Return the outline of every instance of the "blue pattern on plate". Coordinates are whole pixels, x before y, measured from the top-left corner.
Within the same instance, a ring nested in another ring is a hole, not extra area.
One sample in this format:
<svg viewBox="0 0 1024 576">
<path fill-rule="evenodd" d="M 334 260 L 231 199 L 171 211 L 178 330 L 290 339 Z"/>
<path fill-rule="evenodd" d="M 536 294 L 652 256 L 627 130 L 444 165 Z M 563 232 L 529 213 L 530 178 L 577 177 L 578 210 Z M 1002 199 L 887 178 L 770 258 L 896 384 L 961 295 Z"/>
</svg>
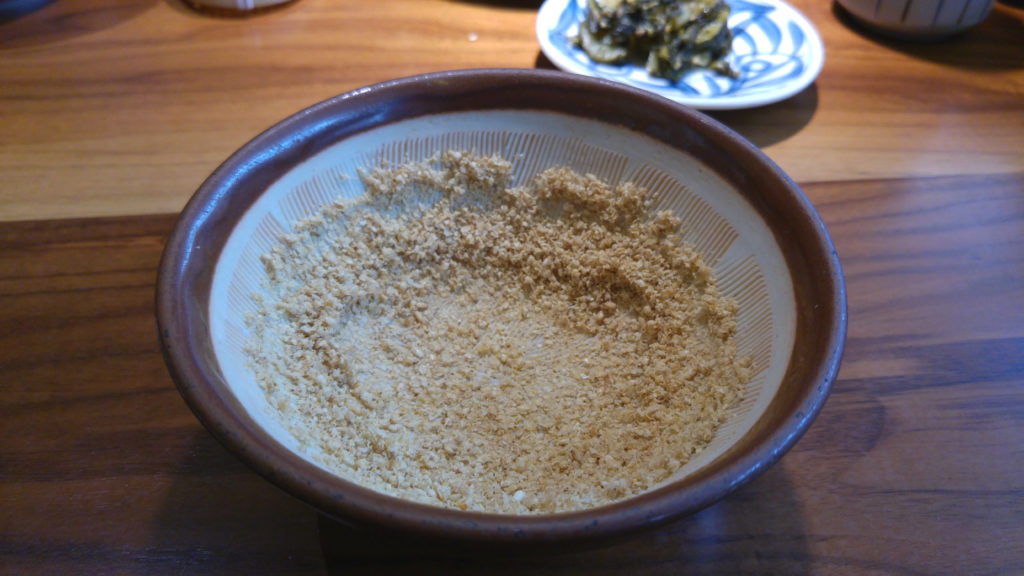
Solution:
<svg viewBox="0 0 1024 576">
<path fill-rule="evenodd" d="M 729 96 L 741 91 L 745 95 L 776 90 L 779 86 L 798 79 L 805 70 L 805 60 L 811 47 L 803 30 L 794 21 L 786 21 L 785 31 L 772 18 L 775 6 L 762 4 L 754 0 L 728 0 L 731 10 L 729 22 L 734 38 L 729 63 L 740 73 L 736 80 L 704 69 L 691 70 L 675 83 L 651 76 L 640 66 L 634 64 L 610 65 L 593 62 L 573 41 L 587 11 L 586 0 L 569 0 L 565 10 L 560 14 L 554 27 L 548 31 L 549 42 L 561 53 L 592 75 L 624 81 L 635 86 L 653 91 L 669 97 L 682 95 L 699 98 Z"/>
</svg>

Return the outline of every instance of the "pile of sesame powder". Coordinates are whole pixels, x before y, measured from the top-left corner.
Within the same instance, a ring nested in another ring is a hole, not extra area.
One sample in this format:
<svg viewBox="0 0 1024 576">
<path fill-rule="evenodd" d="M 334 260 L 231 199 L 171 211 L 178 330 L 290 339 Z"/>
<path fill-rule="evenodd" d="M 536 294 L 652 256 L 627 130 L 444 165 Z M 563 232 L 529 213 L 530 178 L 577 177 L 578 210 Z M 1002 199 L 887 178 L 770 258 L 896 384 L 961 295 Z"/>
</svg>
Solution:
<svg viewBox="0 0 1024 576">
<path fill-rule="evenodd" d="M 667 213 L 651 214 L 645 189 L 627 183 L 615 186 L 561 167 L 544 171 L 523 186 L 511 186 L 511 164 L 501 158 L 449 152 L 424 162 L 376 169 L 360 174 L 368 193 L 357 201 L 340 201 L 301 223 L 263 260 L 269 280 L 248 323 L 252 335 L 246 350 L 252 369 L 282 421 L 313 458 L 345 478 L 384 493 L 444 507 L 515 514 L 563 512 L 608 503 L 642 492 L 670 476 L 709 442 L 730 406 L 738 401 L 750 373 L 749 360 L 738 357 L 734 342 L 735 304 L 719 295 L 709 266 L 679 236 L 679 222 Z"/>
</svg>

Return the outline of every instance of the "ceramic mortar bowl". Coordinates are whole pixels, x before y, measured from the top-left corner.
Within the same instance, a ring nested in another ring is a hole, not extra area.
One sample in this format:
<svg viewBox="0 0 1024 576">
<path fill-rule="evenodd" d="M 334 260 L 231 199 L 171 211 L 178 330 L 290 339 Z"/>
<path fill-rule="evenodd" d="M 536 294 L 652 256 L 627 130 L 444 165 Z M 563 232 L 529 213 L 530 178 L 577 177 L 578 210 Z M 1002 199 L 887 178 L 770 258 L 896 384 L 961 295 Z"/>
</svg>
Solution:
<svg viewBox="0 0 1024 576">
<path fill-rule="evenodd" d="M 839 366 L 846 330 L 845 288 L 839 262 L 823 223 L 799 187 L 751 143 L 705 115 L 662 98 L 618 84 L 563 73 L 529 70 L 476 70 L 439 73 L 387 82 L 348 93 L 305 109 L 263 132 L 231 156 L 203 183 L 183 211 L 165 249 L 158 282 L 157 319 L 165 360 L 181 393 L 198 418 L 221 443 L 268 480 L 332 518 L 348 523 L 459 543 L 525 546 L 593 541 L 652 527 L 705 508 L 761 473 L 794 445 L 821 409 Z M 632 181 L 650 188 L 657 208 L 672 210 L 682 221 L 684 239 L 702 252 L 718 277 L 720 291 L 738 302 L 738 352 L 754 358 L 755 375 L 710 444 L 666 481 L 644 493 L 612 504 L 574 512 L 540 515 L 491 514 L 444 508 L 402 500 L 359 486 L 316 464 L 278 419 L 244 360 L 245 321 L 262 278 L 258 260 L 292 224 L 342 194 L 359 194 L 359 178 L 348 178 L 361 166 L 422 159 L 451 148 L 518 159 L 516 178 L 525 178 L 548 166 L 563 165 L 613 181 Z"/>
</svg>

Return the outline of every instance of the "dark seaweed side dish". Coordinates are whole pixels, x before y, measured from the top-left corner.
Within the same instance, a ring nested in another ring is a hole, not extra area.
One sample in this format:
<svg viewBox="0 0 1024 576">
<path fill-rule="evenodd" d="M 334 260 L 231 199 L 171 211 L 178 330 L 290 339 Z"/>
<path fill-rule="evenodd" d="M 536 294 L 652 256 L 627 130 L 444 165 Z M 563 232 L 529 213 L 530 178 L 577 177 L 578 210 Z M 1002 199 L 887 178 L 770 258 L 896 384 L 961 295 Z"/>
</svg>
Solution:
<svg viewBox="0 0 1024 576">
<path fill-rule="evenodd" d="M 730 9 L 723 0 L 588 0 L 588 13 L 581 27 L 576 42 L 594 61 L 615 64 L 633 61 L 642 64 L 651 75 L 675 81 L 688 71 L 695 68 L 705 68 L 727 76 L 736 77 L 736 73 L 725 60 L 731 50 L 732 34 L 727 25 Z"/>
</svg>

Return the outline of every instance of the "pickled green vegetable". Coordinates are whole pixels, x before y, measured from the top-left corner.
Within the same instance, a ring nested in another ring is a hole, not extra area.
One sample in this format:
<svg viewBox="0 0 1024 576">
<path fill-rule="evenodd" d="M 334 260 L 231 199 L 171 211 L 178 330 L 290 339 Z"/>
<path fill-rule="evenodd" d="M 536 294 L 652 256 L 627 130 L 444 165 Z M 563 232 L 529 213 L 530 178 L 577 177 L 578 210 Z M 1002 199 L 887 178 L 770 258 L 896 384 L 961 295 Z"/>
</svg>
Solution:
<svg viewBox="0 0 1024 576">
<path fill-rule="evenodd" d="M 575 42 L 595 61 L 614 64 L 632 61 L 643 64 L 649 74 L 676 81 L 691 68 L 706 68 L 734 78 L 737 74 L 725 61 L 731 50 L 732 34 L 727 24 L 730 8 L 723 0 L 588 0 L 588 13 Z"/>
</svg>

